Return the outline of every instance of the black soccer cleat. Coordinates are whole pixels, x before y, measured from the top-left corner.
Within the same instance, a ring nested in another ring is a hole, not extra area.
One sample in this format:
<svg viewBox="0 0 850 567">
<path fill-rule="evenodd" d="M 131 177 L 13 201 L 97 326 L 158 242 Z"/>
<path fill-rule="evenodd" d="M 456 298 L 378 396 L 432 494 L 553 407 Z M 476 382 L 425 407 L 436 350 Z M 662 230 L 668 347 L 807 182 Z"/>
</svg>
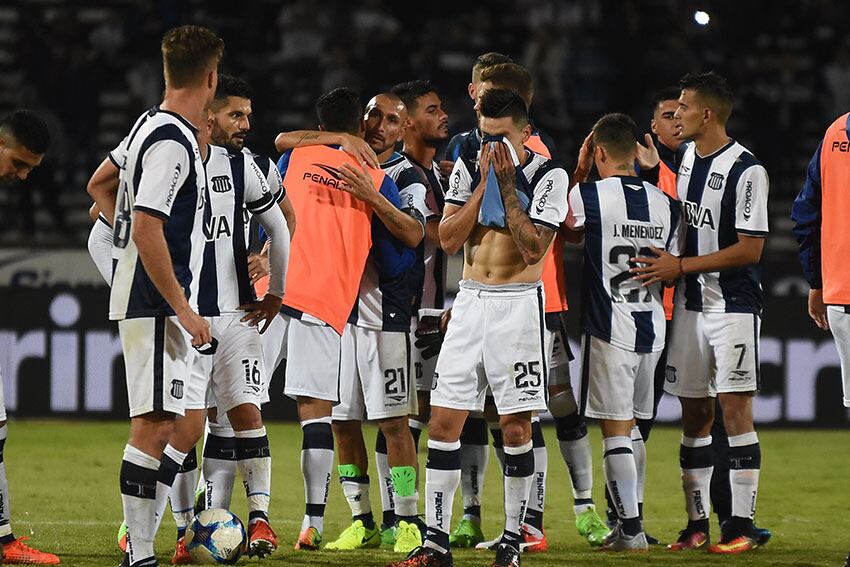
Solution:
<svg viewBox="0 0 850 567">
<path fill-rule="evenodd" d="M 502 543 L 497 546 L 495 559 L 491 566 L 492 567 L 520 567 L 520 552 L 510 544 Z"/>
<path fill-rule="evenodd" d="M 759 546 L 764 546 L 771 540 L 772 536 L 772 532 L 768 529 L 759 527 L 754 525 L 753 534 L 754 538 Z"/>
<path fill-rule="evenodd" d="M 435 549 L 423 546 L 415 548 L 404 560 L 388 564 L 387 567 L 453 567 L 453 558 L 451 552 L 442 553 Z"/>
</svg>

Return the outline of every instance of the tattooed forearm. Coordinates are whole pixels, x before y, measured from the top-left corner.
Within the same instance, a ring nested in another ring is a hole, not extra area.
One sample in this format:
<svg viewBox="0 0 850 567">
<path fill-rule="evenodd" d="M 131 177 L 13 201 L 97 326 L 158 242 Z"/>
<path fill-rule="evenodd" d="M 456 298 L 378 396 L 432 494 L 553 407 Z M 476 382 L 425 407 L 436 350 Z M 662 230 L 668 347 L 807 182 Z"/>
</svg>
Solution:
<svg viewBox="0 0 850 567">
<path fill-rule="evenodd" d="M 302 142 L 307 141 L 315 140 L 319 138 L 320 134 L 315 132 L 307 132 L 302 135 L 298 140 L 297 144 L 301 144 Z"/>
<path fill-rule="evenodd" d="M 521 208 L 515 192 L 503 196 L 508 227 L 515 242 L 527 264 L 531 265 L 537 263 L 545 250 L 542 236 L 539 229 L 533 224 L 528 216 Z"/>
</svg>

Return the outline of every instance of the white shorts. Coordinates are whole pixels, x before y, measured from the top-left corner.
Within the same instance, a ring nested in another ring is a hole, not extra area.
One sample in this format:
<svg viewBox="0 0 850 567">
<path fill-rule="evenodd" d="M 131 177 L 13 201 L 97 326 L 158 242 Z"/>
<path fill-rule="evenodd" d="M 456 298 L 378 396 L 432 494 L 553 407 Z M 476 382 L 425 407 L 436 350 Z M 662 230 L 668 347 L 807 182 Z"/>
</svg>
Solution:
<svg viewBox="0 0 850 567">
<path fill-rule="evenodd" d="M 92 227 L 87 243 L 88 251 L 96 267 L 108 285 L 111 285 L 113 267 L 112 264 L 113 231 L 100 214 Z"/>
<path fill-rule="evenodd" d="M 549 385 L 571 385 L 569 369 L 570 357 L 570 351 L 566 333 L 560 328 L 551 332 L 548 328 L 545 332 L 548 357 L 549 377 Z"/>
<path fill-rule="evenodd" d="M 185 400 L 185 388 L 196 351 L 191 346 L 189 336 L 178 323 L 176 316 L 125 319 L 117 322 L 124 355 L 130 418 L 156 411 L 163 411 L 183 415 Z"/>
<path fill-rule="evenodd" d="M 250 403 L 260 407 L 267 388 L 267 380 L 260 337 L 257 327 L 252 327 L 240 320 L 244 314 L 229 314 L 207 318 L 210 324 L 212 336 L 218 340 L 218 345 L 215 353 L 208 355 L 196 354 L 186 391 L 185 409 L 205 409 L 209 407 L 217 407 L 222 413 L 243 404 Z"/>
<path fill-rule="evenodd" d="M 415 405 L 416 397 L 410 370 L 411 364 L 409 338 L 406 332 L 389 332 L 366 329 L 347 323 L 342 337 L 340 373 L 340 403 L 333 408 L 333 420 L 342 421 L 352 420 L 361 421 L 365 419 L 378 420 L 409 415 Z"/>
<path fill-rule="evenodd" d="M 6 421 L 7 418 L 4 395 L 4 384 L 2 376 L 2 369 L 0 369 L 0 421 Z"/>
<path fill-rule="evenodd" d="M 827 306 L 827 316 L 831 331 L 834 337 L 837 351 L 838 352 L 843 380 L 843 385 L 844 407 L 850 407 L 850 314 L 846 311 L 844 306 Z"/>
<path fill-rule="evenodd" d="M 594 336 L 584 335 L 582 342 L 582 357 L 580 411 L 586 417 L 610 420 L 626 421 L 634 418 L 651 419 L 653 415 L 654 399 L 654 377 L 661 351 L 650 353 L 638 353 L 620 348 Z"/>
<path fill-rule="evenodd" d="M 264 386 L 265 388 L 261 402 L 263 404 L 269 402 L 269 388 L 274 374 L 278 366 L 284 357 L 282 355 L 284 337 L 286 333 L 287 325 L 284 315 L 279 313 L 274 318 L 264 333 L 260 337 L 263 353 L 264 364 L 267 374 Z"/>
<path fill-rule="evenodd" d="M 431 406 L 472 411 L 483 411 L 488 384 L 500 415 L 530 411 L 545 411 L 547 402 L 548 358 L 545 342 L 544 305 L 544 293 L 541 283 L 492 286 L 464 279 L 456 298 L 446 336 L 438 358 L 431 398 Z"/>
<path fill-rule="evenodd" d="M 687 398 L 715 397 L 718 393 L 757 392 L 760 386 L 759 349 L 760 316 L 749 313 L 703 313 L 676 307 L 674 311 L 665 377 L 664 391 L 675 396 Z"/>
<path fill-rule="evenodd" d="M 271 326 L 277 325 L 272 335 L 272 326 L 260 337 L 266 337 L 263 341 L 264 356 L 267 368 L 276 369 L 281 360 L 286 360 L 286 369 L 284 394 L 294 399 L 301 396 L 339 403 L 340 358 L 341 338 L 333 328 L 324 324 L 296 318 L 282 313 Z"/>
</svg>

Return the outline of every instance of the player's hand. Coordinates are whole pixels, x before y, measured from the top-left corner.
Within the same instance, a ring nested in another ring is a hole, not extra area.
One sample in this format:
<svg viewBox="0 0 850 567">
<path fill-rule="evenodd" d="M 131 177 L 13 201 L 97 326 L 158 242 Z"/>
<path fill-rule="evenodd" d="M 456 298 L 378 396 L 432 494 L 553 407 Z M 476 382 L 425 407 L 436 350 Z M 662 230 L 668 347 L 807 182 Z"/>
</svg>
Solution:
<svg viewBox="0 0 850 567">
<path fill-rule="evenodd" d="M 342 139 L 341 148 L 361 162 L 372 168 L 379 169 L 380 165 L 376 154 L 366 141 L 358 136 L 354 136 L 343 132 Z"/>
<path fill-rule="evenodd" d="M 639 142 L 636 143 L 636 160 L 642 170 L 652 169 L 658 165 L 660 161 L 660 156 L 650 133 L 646 133 L 644 137 L 646 144 L 645 146 Z"/>
<path fill-rule="evenodd" d="M 492 160 L 492 153 L 491 144 L 487 143 L 483 144 L 480 152 L 478 165 L 480 174 L 480 180 L 478 185 L 475 189 L 475 191 L 484 190 L 489 172 L 490 164 Z"/>
<path fill-rule="evenodd" d="M 507 142 L 491 142 L 490 144 L 492 151 L 491 158 L 501 191 L 511 191 L 515 190 L 516 176 L 516 168 L 513 163 L 509 150 L 506 145 Z"/>
<path fill-rule="evenodd" d="M 251 286 L 264 277 L 269 275 L 269 261 L 267 256 L 263 254 L 251 254 L 248 259 L 248 270 Z"/>
<path fill-rule="evenodd" d="M 829 330 L 829 325 L 826 306 L 823 301 L 823 289 L 810 289 L 808 296 L 808 312 L 811 317 L 819 328 L 823 330 Z"/>
<path fill-rule="evenodd" d="M 591 131 L 584 139 L 578 155 L 576 168 L 573 174 L 573 182 L 578 183 L 585 182 L 591 170 L 593 163 L 593 132 Z"/>
<path fill-rule="evenodd" d="M 341 188 L 356 198 L 367 203 L 371 203 L 377 194 L 377 190 L 372 181 L 371 176 L 367 174 L 364 167 L 359 168 L 347 163 L 343 163 L 339 170 L 341 176 L 345 183 L 341 185 Z"/>
<path fill-rule="evenodd" d="M 631 262 L 640 265 L 629 270 L 631 273 L 636 274 L 632 279 L 642 281 L 642 286 L 647 286 L 659 282 L 668 282 L 676 280 L 683 274 L 681 260 L 680 258 L 671 254 L 664 250 L 652 246 L 651 250 L 655 257 L 647 256 L 635 257 L 630 259 Z"/>
<path fill-rule="evenodd" d="M 442 160 L 438 162 L 438 166 L 441 176 L 443 180 L 448 180 L 450 177 L 454 167 L 454 162 L 449 160 Z"/>
<path fill-rule="evenodd" d="M 189 308 L 177 315 L 178 321 L 185 331 L 191 335 L 191 343 L 193 347 L 199 347 L 212 343 L 212 337 L 209 322 L 205 319 L 190 309 Z"/>
<path fill-rule="evenodd" d="M 251 326 L 258 326 L 261 321 L 265 322 L 259 330 L 260 334 L 264 333 L 274 318 L 279 313 L 283 299 L 267 292 L 263 299 L 257 303 L 253 303 L 240 306 L 240 309 L 249 312 L 240 321 L 247 322 Z"/>
</svg>

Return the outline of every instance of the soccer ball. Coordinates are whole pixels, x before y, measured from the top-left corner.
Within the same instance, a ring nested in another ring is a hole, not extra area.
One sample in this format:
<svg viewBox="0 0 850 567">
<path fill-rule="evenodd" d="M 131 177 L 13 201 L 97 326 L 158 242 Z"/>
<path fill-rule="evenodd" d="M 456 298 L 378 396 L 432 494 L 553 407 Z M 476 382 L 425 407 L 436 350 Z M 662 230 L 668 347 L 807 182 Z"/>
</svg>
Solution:
<svg viewBox="0 0 850 567">
<path fill-rule="evenodd" d="M 197 514 L 187 528 L 184 541 L 188 552 L 195 563 L 204 564 L 232 564 L 236 563 L 246 548 L 247 537 L 245 529 L 239 518 L 230 511 L 223 509 L 206 509 Z"/>
</svg>

